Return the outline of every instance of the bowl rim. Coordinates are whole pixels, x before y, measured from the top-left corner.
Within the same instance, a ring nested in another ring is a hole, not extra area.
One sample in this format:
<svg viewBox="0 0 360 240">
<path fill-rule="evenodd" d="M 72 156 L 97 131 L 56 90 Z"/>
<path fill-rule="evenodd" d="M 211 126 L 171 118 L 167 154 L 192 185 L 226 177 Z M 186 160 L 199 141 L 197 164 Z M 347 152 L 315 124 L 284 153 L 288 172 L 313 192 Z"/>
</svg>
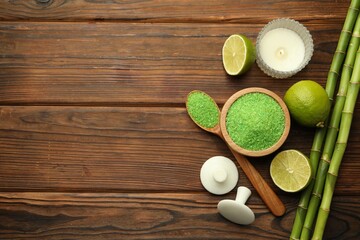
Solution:
<svg viewBox="0 0 360 240">
<path fill-rule="evenodd" d="M 235 151 L 246 156 L 257 157 L 268 155 L 274 152 L 281 147 L 287 138 L 289 134 L 291 122 L 290 118 L 290 114 L 288 109 L 285 103 L 277 94 L 270 90 L 264 88 L 256 87 L 250 87 L 241 90 L 233 94 L 225 103 L 221 111 L 220 120 L 220 126 L 222 134 L 227 144 Z M 228 132 L 226 126 L 226 119 L 228 111 L 233 103 L 239 98 L 244 95 L 250 93 L 262 93 L 267 95 L 271 97 L 279 104 L 282 109 L 284 113 L 285 120 L 285 124 L 283 133 L 279 139 L 275 144 L 268 148 L 261 150 L 256 151 L 243 148 L 238 145 L 233 141 Z"/>
</svg>

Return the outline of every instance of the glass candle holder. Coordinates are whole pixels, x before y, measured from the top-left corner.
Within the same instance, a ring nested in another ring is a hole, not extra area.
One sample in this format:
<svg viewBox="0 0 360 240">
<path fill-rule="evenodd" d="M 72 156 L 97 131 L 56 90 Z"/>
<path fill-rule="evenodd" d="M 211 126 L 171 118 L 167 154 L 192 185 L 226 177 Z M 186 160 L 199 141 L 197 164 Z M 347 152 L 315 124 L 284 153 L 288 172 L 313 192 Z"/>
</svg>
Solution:
<svg viewBox="0 0 360 240">
<path fill-rule="evenodd" d="M 276 78 L 287 78 L 292 76 L 303 69 L 309 62 L 313 54 L 313 41 L 310 32 L 300 23 L 292 19 L 284 18 L 273 20 L 263 27 L 258 36 L 256 42 L 256 61 L 260 69 L 269 76 Z"/>
</svg>

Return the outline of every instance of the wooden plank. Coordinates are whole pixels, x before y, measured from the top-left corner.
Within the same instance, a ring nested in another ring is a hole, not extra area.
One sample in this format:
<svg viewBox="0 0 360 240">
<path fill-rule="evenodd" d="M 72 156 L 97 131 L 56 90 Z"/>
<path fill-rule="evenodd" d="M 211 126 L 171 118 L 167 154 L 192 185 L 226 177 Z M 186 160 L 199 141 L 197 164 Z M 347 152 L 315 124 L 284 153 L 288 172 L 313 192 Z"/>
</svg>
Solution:
<svg viewBox="0 0 360 240">
<path fill-rule="evenodd" d="M 0 26 L 0 104 L 76 105 L 110 105 L 143 103 L 152 104 L 183 104 L 185 95 L 192 90 L 199 89 L 206 91 L 222 103 L 236 91 L 246 87 L 260 86 L 283 94 L 289 86 L 299 79 L 312 79 L 324 85 L 342 25 L 340 22 L 335 24 L 309 22 L 308 26 L 314 37 L 315 51 L 312 61 L 304 70 L 292 78 L 284 80 L 273 79 L 262 72 L 255 64 L 246 75 L 232 78 L 227 75 L 223 69 L 221 57 L 221 49 L 224 41 L 231 34 L 240 32 L 246 34 L 254 41 L 263 24 L 200 24 L 180 23 L 158 24 L 102 23 L 83 23 L 55 22 L 45 23 L 3 22 Z"/>
<path fill-rule="evenodd" d="M 13 1 L 0 1 L 0 20 L 66 20 L 70 21 L 75 20 L 116 20 L 131 21 L 154 22 L 172 22 L 176 21 L 201 22 L 229 22 L 264 23 L 272 20 L 275 16 L 279 18 L 284 17 L 289 17 L 301 20 L 325 20 L 337 22 L 345 16 L 347 9 L 348 1 L 295 1 L 269 0 L 260 2 L 249 0 L 236 2 L 229 0 L 210 0 L 205 3 L 194 0 L 185 0 L 181 1 L 169 0 L 131 1 L 94 1 L 74 0 L 70 1 L 58 0 L 17 0 Z"/>
<path fill-rule="evenodd" d="M 190 120 L 184 108 L 138 107 L 67 107 L 30 106 L 23 107 L 0 107 L 0 191 L 100 191 L 104 192 L 135 191 L 186 191 L 203 191 L 199 178 L 199 171 L 204 161 L 212 156 L 221 155 L 234 159 L 224 143 L 217 137 L 201 130 Z M 352 195 L 358 194 L 360 183 L 349 176 L 356 176 L 360 174 L 360 163 L 357 159 L 360 153 L 360 124 L 353 124 L 348 147 L 341 170 L 336 193 Z M 294 124 L 288 140 L 280 150 L 292 148 L 298 149 L 308 154 L 310 150 L 314 129 L 305 129 Z M 268 172 L 270 162 L 274 154 L 266 157 L 251 160 L 267 181 L 280 193 L 273 185 Z M 241 171 L 240 184 L 252 187 Z"/>
<path fill-rule="evenodd" d="M 291 198 L 286 198 L 285 204 L 288 208 L 288 213 L 283 217 L 276 218 L 272 215 L 260 204 L 250 197 L 247 204 L 255 213 L 256 219 L 253 224 L 246 226 L 237 225 L 229 222 L 223 218 L 217 213 L 216 206 L 218 202 L 227 197 L 221 196 L 215 196 L 205 193 L 190 194 L 178 193 L 161 193 L 139 194 L 117 193 L 46 193 L 31 192 L 27 193 L 0 193 L 0 233 L 1 239 L 88 239 L 208 239 L 285 239 L 289 236 L 295 212 Z M 327 226 L 324 239 L 356 239 L 359 235 L 358 229 L 359 225 L 360 205 L 358 198 L 350 197 L 334 197 L 332 209 Z M 234 193 L 227 195 L 228 198 L 235 198 Z"/>
<path fill-rule="evenodd" d="M 251 161 L 286 204 L 287 212 L 283 217 L 276 218 L 270 213 L 241 171 L 238 185 L 248 186 L 254 192 L 247 203 L 256 213 L 256 222 L 248 227 L 229 223 L 216 212 L 216 203 L 225 198 L 235 199 L 235 190 L 225 196 L 214 196 L 204 191 L 199 179 L 200 166 L 209 156 L 222 155 L 232 158 L 228 149 L 220 139 L 201 130 L 192 123 L 186 113 L 184 103 L 187 93 L 195 88 L 206 91 L 221 105 L 236 91 L 245 87 L 260 86 L 273 90 L 282 96 L 290 85 L 301 79 L 312 79 L 324 85 L 348 5 L 349 0 L 293 1 L 276 0 L 254 1 L 209 0 L 204 3 L 192 0 L 107 1 L 89 0 L 14 0 L 0 2 L 0 235 L 0 239 L 225 239 L 288 239 L 300 194 L 284 193 L 273 185 L 268 171 L 272 155 Z M 290 79 L 276 80 L 264 75 L 256 65 L 244 76 L 233 78 L 226 75 L 222 68 L 221 48 L 226 38 L 232 33 L 244 33 L 255 42 L 256 36 L 265 23 L 278 17 L 291 17 L 305 24 L 313 35 L 315 46 L 314 58 L 303 71 Z M 360 182 L 354 180 L 360 173 L 360 147 L 359 104 L 357 104 L 348 146 L 337 183 L 325 239 L 359 239 Z M 309 154 L 314 130 L 303 128 L 293 123 L 290 135 L 282 149 L 295 148 Z"/>
</svg>

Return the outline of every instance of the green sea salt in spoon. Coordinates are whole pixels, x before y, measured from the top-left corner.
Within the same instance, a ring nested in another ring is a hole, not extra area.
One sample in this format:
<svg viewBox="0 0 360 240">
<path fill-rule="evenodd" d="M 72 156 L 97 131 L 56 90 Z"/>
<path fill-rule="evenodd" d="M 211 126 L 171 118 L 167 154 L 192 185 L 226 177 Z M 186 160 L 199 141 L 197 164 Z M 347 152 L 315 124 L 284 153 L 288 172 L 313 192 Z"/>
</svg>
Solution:
<svg viewBox="0 0 360 240">
<path fill-rule="evenodd" d="M 205 93 L 200 91 L 194 90 L 188 94 L 186 105 L 188 113 L 194 122 L 201 127 L 209 129 L 213 128 L 218 125 L 220 116 L 220 112 L 215 102 L 210 96 Z"/>
</svg>

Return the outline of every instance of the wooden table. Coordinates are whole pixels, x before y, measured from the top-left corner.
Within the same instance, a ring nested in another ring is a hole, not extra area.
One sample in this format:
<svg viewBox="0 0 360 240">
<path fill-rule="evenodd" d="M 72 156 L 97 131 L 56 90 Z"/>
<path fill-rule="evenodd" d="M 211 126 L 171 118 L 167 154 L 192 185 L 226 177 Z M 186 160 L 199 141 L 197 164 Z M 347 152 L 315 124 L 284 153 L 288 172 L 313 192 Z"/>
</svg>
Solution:
<svg viewBox="0 0 360 240">
<path fill-rule="evenodd" d="M 350 1 L 292 1 L 270 0 L 219 1 L 171 0 L 156 1 L 34 0 L 0 1 L 0 239 L 288 239 L 300 194 L 286 193 L 275 187 L 269 176 L 269 164 L 274 155 L 250 160 L 286 205 L 287 211 L 283 217 L 273 217 L 241 170 L 238 186 L 246 186 L 253 191 L 248 203 L 257 216 L 255 222 L 247 227 L 234 224 L 219 216 L 216 207 L 218 202 L 224 198 L 235 199 L 236 189 L 224 196 L 211 195 L 201 186 L 198 173 L 204 161 L 213 156 L 221 155 L 234 159 L 227 147 L 220 139 L 197 128 L 187 115 L 184 104 L 187 93 L 195 89 L 203 90 L 212 96 L 221 107 L 234 92 L 247 87 L 262 87 L 270 89 L 282 97 L 292 84 L 302 79 L 313 79 L 324 86 L 332 58 Z M 221 48 L 226 38 L 233 33 L 243 33 L 255 42 L 258 33 L 267 22 L 280 17 L 290 17 L 303 23 L 313 35 L 315 50 L 311 63 L 302 71 L 289 79 L 279 80 L 266 76 L 255 64 L 247 74 L 239 77 L 228 77 L 222 67 Z M 359 239 L 360 193 L 360 112 L 357 104 L 349 142 L 338 181 L 326 232 L 327 239 Z M 315 129 L 306 129 L 293 122 L 289 138 L 280 150 L 297 149 L 309 155 Z"/>
</svg>

